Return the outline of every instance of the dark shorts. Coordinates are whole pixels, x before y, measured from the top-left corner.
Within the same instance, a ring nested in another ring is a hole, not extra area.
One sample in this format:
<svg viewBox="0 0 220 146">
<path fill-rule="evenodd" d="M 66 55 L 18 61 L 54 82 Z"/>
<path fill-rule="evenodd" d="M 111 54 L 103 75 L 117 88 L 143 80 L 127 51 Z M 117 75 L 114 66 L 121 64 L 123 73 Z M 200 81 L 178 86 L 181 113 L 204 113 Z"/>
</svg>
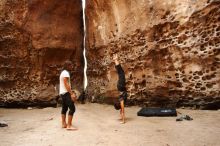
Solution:
<svg viewBox="0 0 220 146">
<path fill-rule="evenodd" d="M 127 100 L 127 95 L 128 97 L 127 92 L 128 91 L 126 91 L 122 92 L 122 93 L 119 97 L 119 101 L 120 101 L 124 100 L 124 104 Z"/>
<path fill-rule="evenodd" d="M 75 113 L 75 107 L 74 103 L 71 98 L 71 96 L 69 92 L 68 92 L 62 95 L 60 95 L 62 99 L 62 107 L 61 114 L 66 114 L 66 113 L 69 107 L 69 113 L 67 114 L 72 115 Z"/>
</svg>

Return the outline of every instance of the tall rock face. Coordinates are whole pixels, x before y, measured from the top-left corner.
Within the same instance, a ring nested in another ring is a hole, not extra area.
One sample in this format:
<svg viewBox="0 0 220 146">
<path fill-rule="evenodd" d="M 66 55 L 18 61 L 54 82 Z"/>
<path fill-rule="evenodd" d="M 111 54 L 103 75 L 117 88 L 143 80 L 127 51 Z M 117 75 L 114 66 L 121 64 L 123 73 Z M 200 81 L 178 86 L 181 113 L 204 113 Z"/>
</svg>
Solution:
<svg viewBox="0 0 220 146">
<path fill-rule="evenodd" d="M 79 90 L 83 87 L 83 58 L 82 54 L 83 38 L 83 31 L 82 8 L 81 0 L 66 0 L 62 1 L 54 0 L 1 0 L 0 3 L 0 78 L 0 106 L 26 105 L 49 105 L 54 104 L 54 99 L 58 92 L 56 88 L 59 82 L 59 75 L 65 61 L 70 59 L 76 68 L 71 72 L 72 76 L 73 86 Z"/>
<path fill-rule="evenodd" d="M 115 52 L 119 55 L 119 59 L 126 73 L 127 89 L 129 94 L 128 103 L 133 104 L 143 104 L 147 106 L 171 106 L 175 107 L 184 106 L 190 106 L 195 108 L 208 109 L 213 109 L 220 108 L 220 0 L 163 0 L 115 0 L 111 1 L 107 0 L 87 0 L 86 10 L 87 34 L 87 43 L 88 77 L 88 90 L 89 94 L 94 95 L 93 99 L 102 102 L 108 102 L 110 98 L 117 97 L 117 91 L 116 84 L 118 79 L 116 71 L 113 63 L 112 56 Z"/>
</svg>

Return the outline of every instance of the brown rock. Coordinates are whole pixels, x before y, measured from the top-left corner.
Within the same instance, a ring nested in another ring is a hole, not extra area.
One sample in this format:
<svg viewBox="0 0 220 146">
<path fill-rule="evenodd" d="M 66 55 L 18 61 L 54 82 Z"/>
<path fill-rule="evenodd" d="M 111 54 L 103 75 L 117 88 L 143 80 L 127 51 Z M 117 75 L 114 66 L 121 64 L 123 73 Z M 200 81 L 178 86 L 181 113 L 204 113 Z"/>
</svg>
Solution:
<svg viewBox="0 0 220 146">
<path fill-rule="evenodd" d="M 16 0 L 12 1 L 6 0 L 0 1 L 0 79 L 0 106 L 9 105 L 21 105 L 47 105 L 54 104 L 54 99 L 57 93 L 54 88 L 59 82 L 59 75 L 63 64 L 65 60 L 71 60 L 75 66 L 75 68 L 72 72 L 72 77 L 73 86 L 79 90 L 82 90 L 83 72 L 83 60 L 82 56 L 83 34 L 82 7 L 81 0 L 60 1 L 44 0 L 33 0 L 29 1 L 23 0 Z"/>
<path fill-rule="evenodd" d="M 186 1 L 179 0 L 173 1 L 163 1 L 157 0 L 149 1 L 125 0 L 115 1 L 101 0 L 99 1 L 87 0 L 87 29 L 88 75 L 89 86 L 88 87 L 89 94 L 95 95 L 98 102 L 100 98 L 112 98 L 112 93 L 116 92 L 117 75 L 113 64 L 112 57 L 112 53 L 118 53 L 122 65 L 126 72 L 127 83 L 127 87 L 129 94 L 129 103 L 136 104 L 141 104 L 146 103 L 147 106 L 191 106 L 195 105 L 199 108 L 209 107 L 207 104 L 214 105 L 208 108 L 213 109 L 220 108 L 216 103 L 219 103 L 220 93 L 220 74 L 219 64 L 220 50 L 219 52 L 220 42 L 219 31 L 220 23 L 219 14 L 220 2 L 203 0 L 195 2 L 194 0 Z M 194 100 L 190 98 L 197 98 L 201 100 Z M 209 102 L 203 100 L 209 98 Z M 200 83 L 199 87 L 196 83 Z"/>
<path fill-rule="evenodd" d="M 220 53 L 219 49 L 220 45 L 220 25 L 219 12 L 220 4 L 219 0 L 213 0 L 209 1 L 205 0 L 196 1 L 192 0 L 185 1 L 179 0 L 174 1 L 148 0 L 122 0 L 118 1 L 100 0 L 87 0 L 86 13 L 87 40 L 86 40 L 88 63 L 88 96 L 92 97 L 92 101 L 96 101 L 110 103 L 117 98 L 118 94 L 116 87 L 117 80 L 117 76 L 112 59 L 112 54 L 118 53 L 122 65 L 126 73 L 127 85 L 129 104 L 144 104 L 148 106 L 188 106 L 205 109 L 214 109 L 219 108 L 220 86 L 219 82 L 220 78 L 219 71 Z M 46 106 L 54 104 L 57 93 L 58 78 L 63 64 L 65 60 L 71 60 L 76 68 L 72 72 L 72 78 L 73 86 L 82 91 L 83 73 L 83 61 L 82 54 L 83 38 L 82 7 L 81 0 L 60 1 L 44 0 L 33 0 L 29 1 L 21 0 L 2 0 L 0 3 L 0 106 L 21 105 L 29 106 L 34 105 L 44 105 Z"/>
</svg>

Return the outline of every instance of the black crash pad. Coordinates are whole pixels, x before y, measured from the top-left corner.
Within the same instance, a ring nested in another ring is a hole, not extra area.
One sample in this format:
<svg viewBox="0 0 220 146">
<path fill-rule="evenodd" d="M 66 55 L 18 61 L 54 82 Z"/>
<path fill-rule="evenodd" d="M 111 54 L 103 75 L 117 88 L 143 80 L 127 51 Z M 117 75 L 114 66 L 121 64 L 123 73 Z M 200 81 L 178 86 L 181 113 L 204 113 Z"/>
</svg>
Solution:
<svg viewBox="0 0 220 146">
<path fill-rule="evenodd" d="M 140 116 L 150 117 L 153 116 L 158 116 L 162 117 L 169 116 L 177 116 L 177 113 L 175 108 L 143 108 L 139 111 L 138 111 L 137 115 Z"/>
</svg>

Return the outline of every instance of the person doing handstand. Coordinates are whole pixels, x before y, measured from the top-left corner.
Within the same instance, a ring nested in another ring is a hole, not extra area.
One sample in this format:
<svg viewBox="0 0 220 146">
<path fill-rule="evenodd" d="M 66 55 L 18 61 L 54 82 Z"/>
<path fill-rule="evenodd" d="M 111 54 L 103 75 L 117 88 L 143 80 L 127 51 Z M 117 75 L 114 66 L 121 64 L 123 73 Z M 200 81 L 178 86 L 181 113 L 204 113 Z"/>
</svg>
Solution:
<svg viewBox="0 0 220 146">
<path fill-rule="evenodd" d="M 119 104 L 121 118 L 122 122 L 120 123 L 124 124 L 125 122 L 125 111 L 124 106 L 126 102 L 127 98 L 126 82 L 124 70 L 122 68 L 118 60 L 118 58 L 117 54 L 114 54 L 113 57 L 113 59 L 115 63 L 115 67 L 117 71 L 118 75 L 118 77 L 117 88 L 120 93 L 119 98 L 120 106 Z"/>
</svg>

